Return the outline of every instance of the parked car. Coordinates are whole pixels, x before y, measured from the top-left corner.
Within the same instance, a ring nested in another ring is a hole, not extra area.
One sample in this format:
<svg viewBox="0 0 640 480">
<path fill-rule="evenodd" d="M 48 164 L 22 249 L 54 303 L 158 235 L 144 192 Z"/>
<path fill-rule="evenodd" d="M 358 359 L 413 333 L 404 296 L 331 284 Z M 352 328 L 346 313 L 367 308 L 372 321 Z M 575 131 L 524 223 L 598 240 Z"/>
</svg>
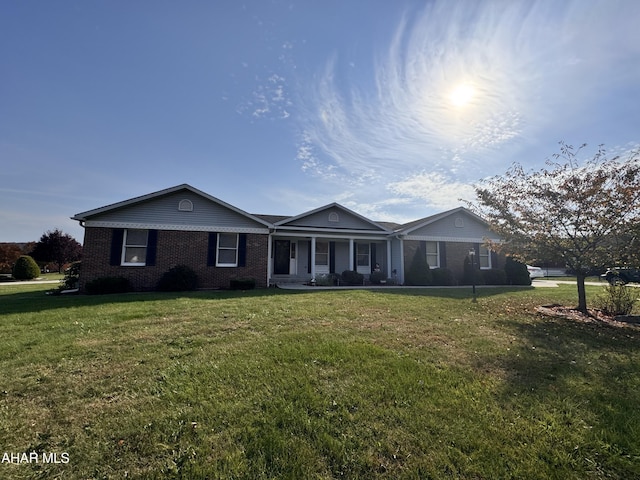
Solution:
<svg viewBox="0 0 640 480">
<path fill-rule="evenodd" d="M 541 278 L 545 276 L 543 269 L 540 267 L 528 265 L 526 265 L 528 271 L 531 279 L 536 278 Z"/>
<path fill-rule="evenodd" d="M 640 283 L 640 270 L 633 268 L 628 268 L 615 268 L 609 269 L 606 273 L 601 275 L 609 284 L 614 285 L 626 284 L 631 282 L 636 283 Z"/>
</svg>

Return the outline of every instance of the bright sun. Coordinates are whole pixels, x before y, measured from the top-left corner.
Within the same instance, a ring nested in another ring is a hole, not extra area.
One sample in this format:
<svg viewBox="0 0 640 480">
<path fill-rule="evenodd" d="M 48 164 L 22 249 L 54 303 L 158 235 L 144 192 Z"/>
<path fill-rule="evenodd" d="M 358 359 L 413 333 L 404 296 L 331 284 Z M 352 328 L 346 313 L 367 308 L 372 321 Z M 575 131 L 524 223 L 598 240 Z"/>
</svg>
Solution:
<svg viewBox="0 0 640 480">
<path fill-rule="evenodd" d="M 461 107 L 467 105 L 471 100 L 474 96 L 475 90 L 471 85 L 467 84 L 460 84 L 453 89 L 450 94 L 449 97 L 452 104 L 457 107 Z"/>
</svg>

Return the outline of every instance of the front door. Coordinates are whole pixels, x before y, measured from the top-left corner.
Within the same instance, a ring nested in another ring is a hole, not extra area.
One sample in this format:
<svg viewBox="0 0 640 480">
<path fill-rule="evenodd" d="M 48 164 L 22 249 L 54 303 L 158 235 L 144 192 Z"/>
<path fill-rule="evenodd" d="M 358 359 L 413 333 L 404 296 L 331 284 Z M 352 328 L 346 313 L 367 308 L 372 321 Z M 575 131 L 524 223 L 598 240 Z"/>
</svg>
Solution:
<svg viewBox="0 0 640 480">
<path fill-rule="evenodd" d="M 288 275 L 290 272 L 290 256 L 291 242 L 288 240 L 275 240 L 274 257 L 274 274 L 284 274 Z"/>
</svg>

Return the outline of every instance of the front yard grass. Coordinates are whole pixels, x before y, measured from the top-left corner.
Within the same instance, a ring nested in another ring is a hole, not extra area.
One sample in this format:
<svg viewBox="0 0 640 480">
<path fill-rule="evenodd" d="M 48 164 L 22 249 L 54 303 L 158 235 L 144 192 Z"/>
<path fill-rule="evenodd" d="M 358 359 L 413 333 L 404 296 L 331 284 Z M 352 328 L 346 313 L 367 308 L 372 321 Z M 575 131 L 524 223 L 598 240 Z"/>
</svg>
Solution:
<svg viewBox="0 0 640 480">
<path fill-rule="evenodd" d="M 477 303 L 471 303 L 467 289 L 285 292 L 280 290 L 54 297 L 43 295 L 46 285 L 0 287 L 0 454 L 30 452 L 68 454 L 68 463 L 0 463 L 0 478 L 125 478 L 291 479 L 560 478 L 640 478 L 640 328 L 619 328 L 542 317 L 533 312 L 536 305 L 551 303 L 574 304 L 576 287 L 529 289 L 482 289 Z M 601 289 L 588 286 L 590 300 Z"/>
</svg>

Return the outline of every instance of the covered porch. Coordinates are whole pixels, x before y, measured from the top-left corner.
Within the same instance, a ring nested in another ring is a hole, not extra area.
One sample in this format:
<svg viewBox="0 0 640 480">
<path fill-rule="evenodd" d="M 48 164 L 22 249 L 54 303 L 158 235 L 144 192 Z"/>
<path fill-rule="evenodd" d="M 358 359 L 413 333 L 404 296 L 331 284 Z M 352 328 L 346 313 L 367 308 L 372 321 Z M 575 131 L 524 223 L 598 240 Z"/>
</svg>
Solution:
<svg viewBox="0 0 640 480">
<path fill-rule="evenodd" d="M 334 274 L 340 274 L 346 270 L 355 271 L 365 276 L 368 281 L 371 272 L 380 271 L 386 278 L 392 276 L 391 252 L 392 246 L 391 240 L 385 236 L 300 235 L 295 233 L 279 232 L 269 236 L 269 249 L 270 253 L 268 265 L 270 284 L 287 283 L 307 283 L 320 276 Z"/>
</svg>

